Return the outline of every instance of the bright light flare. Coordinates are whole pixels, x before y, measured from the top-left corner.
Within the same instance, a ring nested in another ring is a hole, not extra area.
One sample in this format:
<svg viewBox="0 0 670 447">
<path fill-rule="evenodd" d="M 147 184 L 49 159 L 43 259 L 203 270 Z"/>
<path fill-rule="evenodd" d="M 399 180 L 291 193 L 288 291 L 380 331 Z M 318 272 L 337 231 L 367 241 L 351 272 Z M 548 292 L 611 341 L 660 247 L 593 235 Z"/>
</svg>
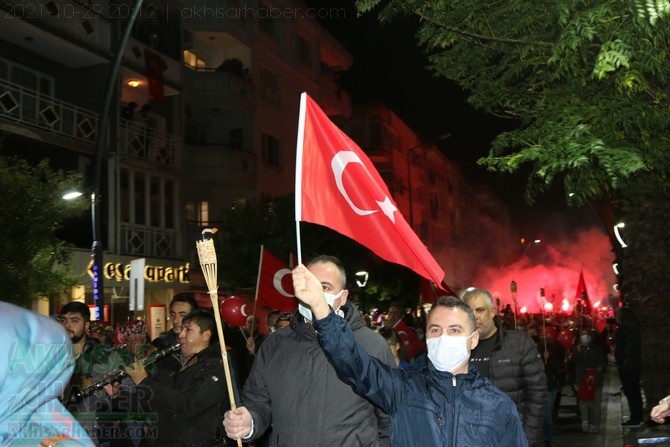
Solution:
<svg viewBox="0 0 670 447">
<path fill-rule="evenodd" d="M 562 300 L 562 304 L 561 307 L 562 311 L 567 313 L 570 307 L 569 301 L 565 298 Z"/>
<path fill-rule="evenodd" d="M 552 312 L 553 310 L 553 304 L 550 302 L 548 302 L 544 304 L 544 308 L 545 312 Z"/>
<path fill-rule="evenodd" d="M 77 198 L 83 195 L 83 193 L 79 191 L 71 191 L 66 193 L 61 197 L 65 200 L 72 200 Z"/>
<path fill-rule="evenodd" d="M 527 313 L 527 308 L 526 306 L 522 306 L 520 310 L 520 313 L 523 314 Z"/>
</svg>

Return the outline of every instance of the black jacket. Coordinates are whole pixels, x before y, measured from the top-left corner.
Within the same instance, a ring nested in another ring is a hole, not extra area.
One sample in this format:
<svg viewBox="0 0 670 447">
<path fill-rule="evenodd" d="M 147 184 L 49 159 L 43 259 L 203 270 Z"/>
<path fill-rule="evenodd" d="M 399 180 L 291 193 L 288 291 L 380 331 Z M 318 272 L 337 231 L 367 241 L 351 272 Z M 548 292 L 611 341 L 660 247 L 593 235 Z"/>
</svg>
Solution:
<svg viewBox="0 0 670 447">
<path fill-rule="evenodd" d="M 534 341 L 524 331 L 504 330 L 500 322 L 495 320 L 498 329 L 494 335 L 496 340 L 489 366 L 489 372 L 488 376 L 493 384 L 508 395 L 516 405 L 520 415 L 528 441 L 531 446 L 541 441 L 547 401 L 547 389 L 544 365 Z M 477 347 L 472 352 L 472 357 L 477 356 Z"/>
<path fill-rule="evenodd" d="M 254 423 L 253 439 L 258 439 L 271 425 L 270 446 L 349 447 L 367 447 L 388 446 L 389 417 L 363 398 L 355 394 L 349 386 L 340 380 L 326 358 L 318 342 L 315 330 L 296 312 L 290 326 L 268 335 L 259 350 L 244 388 L 242 403 L 251 413 Z M 388 365 L 395 365 L 389 346 L 381 336 L 365 326 L 356 308 L 348 301 L 342 309 L 354 332 L 354 336 L 368 353 Z"/>
<path fill-rule="evenodd" d="M 147 387 L 150 394 L 149 403 L 151 410 L 157 413 L 158 440 L 156 444 L 165 447 L 181 447 L 192 446 L 202 447 L 215 445 L 217 437 L 221 436 L 223 415 L 230 407 L 226 382 L 219 344 L 215 343 L 191 358 L 183 368 L 173 357 L 167 357 L 158 363 L 158 373 L 142 381 L 139 386 Z"/>
</svg>

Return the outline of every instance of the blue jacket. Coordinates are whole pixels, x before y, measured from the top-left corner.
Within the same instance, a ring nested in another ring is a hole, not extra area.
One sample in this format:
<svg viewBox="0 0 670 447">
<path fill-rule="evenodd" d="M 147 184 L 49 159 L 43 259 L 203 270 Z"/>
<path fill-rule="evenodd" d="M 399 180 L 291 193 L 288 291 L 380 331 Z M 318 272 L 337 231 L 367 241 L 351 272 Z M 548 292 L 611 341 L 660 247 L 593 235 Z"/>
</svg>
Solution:
<svg viewBox="0 0 670 447">
<path fill-rule="evenodd" d="M 468 373 L 456 375 L 439 371 L 429 362 L 428 366 L 417 370 L 403 370 L 389 367 L 368 355 L 354 339 L 350 328 L 343 319 L 336 317 L 332 312 L 328 317 L 314 322 L 323 350 L 341 379 L 352 386 L 354 391 L 387 412 L 392 417 L 391 443 L 394 447 L 413 446 L 427 447 L 464 446 L 470 447 L 499 446 L 522 447 L 528 445 L 516 407 L 510 399 L 479 374 L 476 366 L 470 365 Z"/>
</svg>

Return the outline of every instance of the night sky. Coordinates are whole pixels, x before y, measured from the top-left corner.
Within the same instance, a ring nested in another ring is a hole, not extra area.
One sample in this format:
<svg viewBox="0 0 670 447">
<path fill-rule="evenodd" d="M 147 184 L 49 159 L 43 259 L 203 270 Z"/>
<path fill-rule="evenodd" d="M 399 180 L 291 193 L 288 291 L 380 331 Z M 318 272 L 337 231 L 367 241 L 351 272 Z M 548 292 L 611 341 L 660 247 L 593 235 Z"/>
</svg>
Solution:
<svg viewBox="0 0 670 447">
<path fill-rule="evenodd" d="M 526 180 L 523 174 L 517 175 L 490 173 L 476 164 L 476 160 L 489 152 L 491 142 L 499 132 L 516 127 L 516 122 L 487 115 L 476 110 L 467 103 L 467 95 L 452 81 L 434 76 L 427 68 L 427 59 L 422 49 L 418 49 L 415 35 L 417 21 L 412 18 L 402 18 L 380 26 L 375 13 L 357 17 L 351 0 L 307 1 L 308 6 L 327 8 L 345 8 L 346 17 L 320 21 L 354 56 L 354 66 L 341 76 L 341 85 L 351 93 L 353 102 L 380 102 L 389 107 L 414 130 L 422 140 L 428 141 L 447 132 L 452 133 L 452 138 L 437 144 L 449 158 L 459 162 L 471 179 L 485 181 L 508 206 L 513 220 L 520 228 L 520 233 L 535 237 L 562 237 L 573 232 L 575 227 L 599 226 L 595 213 L 588 209 L 568 208 L 563 197 L 562 186 L 558 185 L 549 193 L 536 199 L 536 204 L 531 207 L 525 204 L 522 196 Z"/>
</svg>

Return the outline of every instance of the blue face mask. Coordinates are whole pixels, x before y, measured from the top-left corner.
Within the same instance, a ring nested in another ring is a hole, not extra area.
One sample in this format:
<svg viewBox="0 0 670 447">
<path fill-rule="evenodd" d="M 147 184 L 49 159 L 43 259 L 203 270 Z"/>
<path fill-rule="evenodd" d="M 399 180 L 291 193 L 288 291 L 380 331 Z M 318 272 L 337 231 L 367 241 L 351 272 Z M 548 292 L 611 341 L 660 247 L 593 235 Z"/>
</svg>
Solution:
<svg viewBox="0 0 670 447">
<path fill-rule="evenodd" d="M 580 338 L 581 343 L 585 345 L 589 345 L 591 341 L 591 337 L 588 335 L 582 335 Z"/>
<path fill-rule="evenodd" d="M 334 308 L 336 315 L 343 316 L 339 310 L 340 306 L 336 309 L 334 307 L 334 302 L 343 295 L 344 289 L 337 294 L 332 294 L 324 292 L 324 295 L 329 306 Z M 299 313 L 308 321 L 312 321 L 313 317 L 311 309 L 307 306 L 306 306 L 301 303 L 299 305 Z"/>
</svg>

